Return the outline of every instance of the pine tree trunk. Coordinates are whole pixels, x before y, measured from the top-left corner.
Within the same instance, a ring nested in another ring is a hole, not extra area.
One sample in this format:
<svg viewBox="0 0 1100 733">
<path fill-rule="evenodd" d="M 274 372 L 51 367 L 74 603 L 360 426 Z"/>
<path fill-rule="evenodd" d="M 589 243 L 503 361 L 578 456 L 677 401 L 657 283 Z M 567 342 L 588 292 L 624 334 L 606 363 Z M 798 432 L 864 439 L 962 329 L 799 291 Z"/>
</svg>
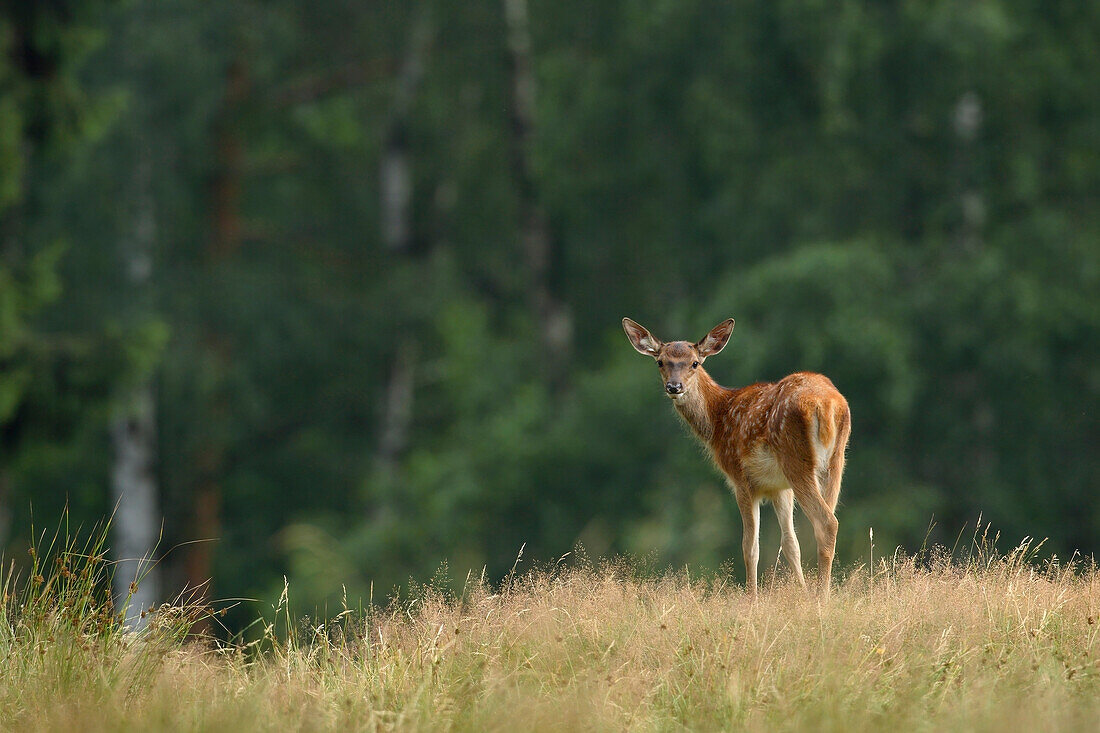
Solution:
<svg viewBox="0 0 1100 733">
<path fill-rule="evenodd" d="M 212 274 L 238 251 L 241 241 L 241 206 L 244 148 L 240 127 L 242 110 L 249 91 L 248 66 L 242 53 L 227 67 L 225 91 L 215 128 L 214 149 L 217 171 L 212 181 L 210 194 L 211 228 L 204 259 L 208 274 Z M 214 545 L 220 537 L 226 450 L 223 426 L 229 415 L 226 390 L 216 386 L 204 408 L 204 425 L 195 427 L 204 431 L 195 459 L 197 474 L 193 497 L 192 538 L 198 541 L 190 546 L 184 565 L 188 588 L 208 598 L 212 594 Z M 202 340 L 209 359 L 221 375 L 227 371 L 232 357 L 230 340 L 214 324 L 206 323 Z M 206 629 L 198 626 L 195 631 L 200 633 Z"/>
</svg>

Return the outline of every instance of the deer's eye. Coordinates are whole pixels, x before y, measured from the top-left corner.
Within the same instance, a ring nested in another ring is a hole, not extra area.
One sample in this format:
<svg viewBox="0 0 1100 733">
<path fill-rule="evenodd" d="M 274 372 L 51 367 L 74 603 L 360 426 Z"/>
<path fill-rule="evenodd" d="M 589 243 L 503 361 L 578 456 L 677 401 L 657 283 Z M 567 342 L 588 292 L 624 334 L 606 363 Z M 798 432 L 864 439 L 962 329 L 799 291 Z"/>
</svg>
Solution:
<svg viewBox="0 0 1100 733">
<path fill-rule="evenodd" d="M 663 367 L 663 361 L 661 360 L 657 360 L 657 366 L 659 367 Z"/>
<path fill-rule="evenodd" d="M 696 361 L 692 363 L 692 367 L 693 369 L 698 367 L 700 362 Z"/>
</svg>

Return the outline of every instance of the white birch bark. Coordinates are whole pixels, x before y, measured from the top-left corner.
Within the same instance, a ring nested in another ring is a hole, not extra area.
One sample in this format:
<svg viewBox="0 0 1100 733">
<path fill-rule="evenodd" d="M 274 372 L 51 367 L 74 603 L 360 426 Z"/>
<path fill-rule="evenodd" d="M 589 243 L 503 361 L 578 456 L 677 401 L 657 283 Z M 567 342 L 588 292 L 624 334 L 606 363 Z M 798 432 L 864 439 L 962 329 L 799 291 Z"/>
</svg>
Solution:
<svg viewBox="0 0 1100 733">
<path fill-rule="evenodd" d="M 134 629 L 143 628 L 146 622 L 141 613 L 157 604 L 160 592 L 158 570 L 151 562 L 160 536 L 161 520 L 155 471 L 155 447 L 156 425 L 155 395 L 151 381 L 147 380 L 127 390 L 119 399 L 110 426 L 110 435 L 113 452 L 111 486 L 115 509 L 112 521 L 112 549 L 115 561 L 114 592 L 116 607 L 126 606 L 126 624 Z M 122 256 L 128 282 L 132 290 L 131 302 L 139 303 L 144 301 L 152 271 L 153 249 L 156 233 L 156 222 L 151 187 L 151 163 L 146 155 L 138 165 L 136 173 L 135 218 L 132 238 L 122 244 Z"/>
</svg>

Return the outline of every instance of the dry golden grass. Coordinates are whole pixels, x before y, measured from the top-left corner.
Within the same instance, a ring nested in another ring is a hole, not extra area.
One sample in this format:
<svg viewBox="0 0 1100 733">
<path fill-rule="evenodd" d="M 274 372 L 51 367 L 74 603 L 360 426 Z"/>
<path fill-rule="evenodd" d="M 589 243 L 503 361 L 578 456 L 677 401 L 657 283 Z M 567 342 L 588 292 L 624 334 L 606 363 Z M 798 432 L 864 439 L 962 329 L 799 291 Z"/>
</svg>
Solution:
<svg viewBox="0 0 1100 733">
<path fill-rule="evenodd" d="M 392 730 L 775 730 L 1086 730 L 1100 722 L 1099 621 L 1100 575 L 1095 566 L 1070 568 L 1052 563 L 1036 568 L 1025 547 L 1004 558 L 981 553 L 964 562 L 887 560 L 872 575 L 866 567 L 850 570 L 824 604 L 781 581 L 765 586 L 758 602 L 750 605 L 739 586 L 675 574 L 656 579 L 638 578 L 627 565 L 531 572 L 495 591 L 470 583 L 458 599 L 432 593 L 366 618 L 300 630 L 276 643 L 270 627 L 265 642 L 244 650 L 182 642 L 174 624 L 142 637 L 118 633 L 105 640 L 87 629 L 50 640 L 29 632 L 10 611 L 0 632 L 5 669 L 0 679 L 0 726 L 20 730 L 276 730 L 373 729 Z"/>
</svg>

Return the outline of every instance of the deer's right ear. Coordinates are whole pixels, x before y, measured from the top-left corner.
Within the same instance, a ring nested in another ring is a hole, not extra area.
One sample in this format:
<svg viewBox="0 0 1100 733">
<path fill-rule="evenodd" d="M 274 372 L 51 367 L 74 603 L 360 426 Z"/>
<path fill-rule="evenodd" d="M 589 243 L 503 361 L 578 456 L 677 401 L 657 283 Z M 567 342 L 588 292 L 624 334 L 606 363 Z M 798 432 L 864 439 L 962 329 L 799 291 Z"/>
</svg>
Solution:
<svg viewBox="0 0 1100 733">
<path fill-rule="evenodd" d="M 648 356 L 656 357 L 659 353 L 663 345 L 661 341 L 655 337 L 651 335 L 649 331 L 639 324 L 628 318 L 624 318 L 622 322 L 625 333 L 633 346 L 638 352 Z"/>
</svg>

